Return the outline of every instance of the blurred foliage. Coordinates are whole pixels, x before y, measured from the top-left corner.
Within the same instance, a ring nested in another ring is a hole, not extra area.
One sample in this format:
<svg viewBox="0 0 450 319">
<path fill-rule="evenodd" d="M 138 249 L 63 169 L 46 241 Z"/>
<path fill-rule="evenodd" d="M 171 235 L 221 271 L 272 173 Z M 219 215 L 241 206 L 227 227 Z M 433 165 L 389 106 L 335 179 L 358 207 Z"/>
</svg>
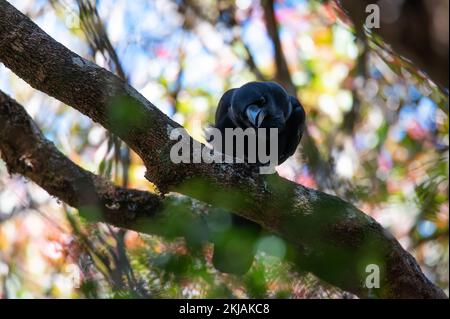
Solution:
<svg viewBox="0 0 450 319">
<path fill-rule="evenodd" d="M 448 96 L 412 64 L 390 50 L 388 45 L 369 30 L 354 30 L 347 18 L 332 2 L 279 0 L 275 7 L 284 54 L 299 97 L 307 111 L 309 132 L 319 151 L 320 160 L 330 165 L 331 173 L 322 181 L 316 167 L 317 158 L 299 148 L 298 153 L 278 168 L 279 174 L 301 184 L 336 194 L 352 202 L 391 231 L 404 247 L 414 255 L 429 278 L 448 292 L 448 211 L 448 149 L 449 143 Z M 207 297 L 348 298 L 352 296 L 322 282 L 310 274 L 296 272 L 284 261 L 287 247 L 281 238 L 265 235 L 259 240 L 257 259 L 250 272 L 241 278 L 219 273 L 211 265 L 212 246 L 193 244 L 178 238 L 164 238 L 85 223 L 75 212 L 19 176 L 10 176 L 0 161 L 0 297 L 150 298 L 171 297 L 194 298 Z M 27 14 L 54 38 L 78 53 L 124 78 L 167 115 L 186 127 L 195 138 L 202 140 L 204 130 L 213 120 L 216 105 L 223 92 L 252 80 L 273 78 L 275 73 L 272 44 L 266 33 L 263 11 L 258 0 L 214 1 L 183 0 L 134 1 L 114 0 L 83 1 L 67 0 L 34 1 L 22 0 L 10 2 Z M 138 157 L 102 128 L 71 108 L 33 89 L 0 65 L 0 87 L 24 105 L 48 137 L 78 165 L 112 179 L 117 183 L 152 191 L 144 176 L 145 168 Z M 228 220 L 219 214 L 211 220 L 212 228 L 229 227 Z M 134 114 L 110 114 L 115 119 L 130 119 Z M 80 3 L 88 6 L 79 16 Z M 182 226 L 174 222 L 174 230 Z"/>
</svg>

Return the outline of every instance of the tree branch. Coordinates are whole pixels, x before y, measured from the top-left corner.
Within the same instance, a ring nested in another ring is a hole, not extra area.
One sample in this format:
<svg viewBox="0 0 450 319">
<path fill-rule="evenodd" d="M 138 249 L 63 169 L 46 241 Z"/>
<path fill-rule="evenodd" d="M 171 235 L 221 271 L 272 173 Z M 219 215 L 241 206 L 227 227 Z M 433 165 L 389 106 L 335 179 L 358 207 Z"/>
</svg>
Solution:
<svg viewBox="0 0 450 319">
<path fill-rule="evenodd" d="M 282 84 L 291 95 L 296 96 L 296 89 L 294 84 L 293 84 L 288 66 L 282 47 L 281 41 L 279 35 L 278 28 L 278 24 L 276 20 L 275 12 L 274 7 L 274 0 L 262 0 L 262 4 L 264 11 L 264 16 L 266 24 L 267 31 L 270 38 L 273 44 L 274 49 L 276 70 L 275 80 Z"/>
<path fill-rule="evenodd" d="M 434 1 L 419 0 L 417 1 L 411 1 L 392 3 L 391 2 L 379 3 L 381 19 L 380 27 L 373 30 L 383 38 L 388 44 L 393 46 L 395 52 L 399 54 L 401 59 L 403 56 L 414 62 L 415 65 L 427 72 L 432 79 L 440 88 L 444 92 L 448 90 L 449 83 L 448 70 L 449 63 L 448 54 L 449 49 L 448 42 L 442 39 L 448 38 L 448 1 L 444 0 Z M 367 5 L 375 3 L 371 0 L 354 1 L 348 0 L 333 0 L 345 13 L 352 21 L 355 26 L 356 32 L 364 32 L 364 26 L 366 18 L 369 14 L 366 10 Z M 389 20 L 383 19 L 384 14 L 390 10 L 398 12 L 398 18 Z"/>
<path fill-rule="evenodd" d="M 290 95 L 297 96 L 297 90 L 295 85 L 293 82 L 284 53 L 278 29 L 278 25 L 276 18 L 274 4 L 274 0 L 262 0 L 262 5 L 264 12 L 265 25 L 270 39 L 273 45 L 275 57 L 275 66 L 276 70 L 275 75 L 275 80 L 284 85 Z M 321 189 L 333 189 L 333 182 L 330 177 L 333 172 L 331 165 L 323 159 L 313 139 L 307 129 L 302 139 L 303 151 L 303 155 L 314 174 L 318 184 Z"/>
<path fill-rule="evenodd" d="M 44 189 L 51 195 L 73 207 L 79 209 L 82 216 L 92 222 L 104 222 L 114 226 L 134 230 L 148 234 L 164 236 L 169 238 L 184 237 L 189 241 L 189 231 L 196 225 L 200 225 L 205 232 L 201 239 L 208 240 L 209 230 L 198 211 L 200 207 L 206 217 L 212 210 L 192 199 L 179 195 L 171 195 L 163 198 L 153 193 L 115 186 L 112 182 L 81 168 L 59 151 L 53 143 L 46 139 L 35 123 L 21 105 L 0 90 L 0 156 L 5 162 L 10 174 L 19 174 L 31 180 Z M 182 222 L 174 225 L 173 221 L 182 217 Z M 180 216 L 180 210 L 185 213 Z"/>
<path fill-rule="evenodd" d="M 133 229 L 139 228 L 136 222 L 141 218 L 153 218 L 158 210 L 160 210 L 162 202 L 158 195 L 142 191 L 117 187 L 108 181 L 79 167 L 60 152 L 53 143 L 45 139 L 37 126 L 28 115 L 21 105 L 0 91 L 0 146 L 1 156 L 5 162 L 10 173 L 18 173 L 30 179 L 53 195 L 71 206 L 82 209 L 86 209 L 90 219 L 97 213 L 100 221 L 106 222 L 118 227 Z"/>
<path fill-rule="evenodd" d="M 374 220 L 351 205 L 336 197 L 292 183 L 275 175 L 269 176 L 258 175 L 244 164 L 175 164 L 170 159 L 170 149 L 175 142 L 170 139 L 170 131 L 180 126 L 168 118 L 133 88 L 109 72 L 85 60 L 51 38 L 29 19 L 5 1 L 0 2 L 0 32 L 0 61 L 35 88 L 55 97 L 80 111 L 121 137 L 143 160 L 147 168 L 146 177 L 163 191 L 174 190 L 208 203 L 228 209 L 259 224 L 268 230 L 278 234 L 297 250 L 297 261 L 304 269 L 337 286 L 363 297 L 374 295 L 387 298 L 447 298 L 442 290 L 433 285 L 423 274 L 414 258 L 402 248 L 396 240 Z M 367 275 L 365 268 L 368 263 L 374 263 L 380 266 L 380 288 L 372 290 L 363 286 Z M 119 122 L 115 114 L 122 115 Z"/>
</svg>

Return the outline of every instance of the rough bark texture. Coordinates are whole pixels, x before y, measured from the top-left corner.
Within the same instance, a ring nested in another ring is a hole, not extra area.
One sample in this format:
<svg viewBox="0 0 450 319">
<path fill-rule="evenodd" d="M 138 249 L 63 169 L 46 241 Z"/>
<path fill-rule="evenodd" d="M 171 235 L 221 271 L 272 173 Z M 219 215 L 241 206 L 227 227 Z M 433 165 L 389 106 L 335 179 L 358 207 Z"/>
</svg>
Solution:
<svg viewBox="0 0 450 319">
<path fill-rule="evenodd" d="M 169 158 L 170 148 L 175 143 L 168 138 L 171 130 L 179 126 L 163 114 L 134 89 L 109 72 L 87 61 L 55 41 L 30 20 L 5 1 L 0 0 L 0 61 L 31 85 L 77 109 L 119 136 L 142 158 L 147 168 L 146 179 L 156 184 L 163 193 L 174 190 L 210 204 L 228 209 L 256 222 L 266 229 L 279 235 L 295 248 L 295 259 L 302 268 L 343 289 L 354 293 L 361 297 L 375 296 L 387 298 L 447 298 L 442 290 L 435 286 L 424 276 L 414 258 L 402 248 L 396 240 L 375 221 L 350 204 L 336 197 L 298 185 L 274 175 L 270 176 L 259 175 L 244 164 L 174 164 Z M 367 289 L 364 284 L 367 275 L 365 266 L 372 263 L 379 265 L 381 269 L 380 289 Z M 114 114 L 123 115 L 118 122 Z"/>
</svg>

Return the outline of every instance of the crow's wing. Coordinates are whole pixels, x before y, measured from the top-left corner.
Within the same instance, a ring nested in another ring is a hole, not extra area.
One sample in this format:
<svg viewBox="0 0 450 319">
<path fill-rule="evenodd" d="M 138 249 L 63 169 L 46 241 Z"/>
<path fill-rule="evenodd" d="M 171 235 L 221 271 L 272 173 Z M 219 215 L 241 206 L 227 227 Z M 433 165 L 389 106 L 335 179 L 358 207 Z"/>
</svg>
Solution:
<svg viewBox="0 0 450 319">
<path fill-rule="evenodd" d="M 298 100 L 294 97 L 290 95 L 290 100 L 293 108 L 291 114 L 286 122 L 286 127 L 284 131 L 280 134 L 279 143 L 279 164 L 283 163 L 285 160 L 294 154 L 301 139 L 305 129 L 305 121 L 306 115 L 303 107 Z"/>
<path fill-rule="evenodd" d="M 236 90 L 237 89 L 231 89 L 227 91 L 226 91 L 222 97 L 221 98 L 218 105 L 215 116 L 215 127 L 216 127 L 222 130 L 226 127 L 229 127 L 233 129 L 234 125 L 229 117 L 229 116 L 228 112 L 231 107 L 233 95 Z M 226 125 L 233 125 L 233 126 L 224 126 Z"/>
</svg>

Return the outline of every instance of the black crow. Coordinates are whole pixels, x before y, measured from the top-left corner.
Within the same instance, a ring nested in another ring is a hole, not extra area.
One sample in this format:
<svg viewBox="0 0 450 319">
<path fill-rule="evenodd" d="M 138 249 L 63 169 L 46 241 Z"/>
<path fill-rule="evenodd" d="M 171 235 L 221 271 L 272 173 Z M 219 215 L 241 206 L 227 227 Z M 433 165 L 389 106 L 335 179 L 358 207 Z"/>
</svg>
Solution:
<svg viewBox="0 0 450 319">
<path fill-rule="evenodd" d="M 250 82 L 239 88 L 229 90 L 224 94 L 219 102 L 216 112 L 214 127 L 220 130 L 222 134 L 222 147 L 219 151 L 224 153 L 225 133 L 226 128 L 240 128 L 244 129 L 251 128 L 278 128 L 278 164 L 282 163 L 294 153 L 302 137 L 305 127 L 305 111 L 300 102 L 294 97 L 289 95 L 283 87 L 274 82 Z M 232 221 L 233 227 L 222 235 L 215 243 L 213 261 L 215 268 L 223 272 L 241 275 L 246 273 L 251 266 L 254 258 L 254 247 L 261 230 L 258 224 L 233 214 Z M 244 160 L 249 157 L 248 149 L 245 151 Z M 257 161 L 255 165 L 264 165 Z M 227 155 L 235 156 L 236 152 Z M 265 151 L 269 151 L 268 146 Z"/>
</svg>

